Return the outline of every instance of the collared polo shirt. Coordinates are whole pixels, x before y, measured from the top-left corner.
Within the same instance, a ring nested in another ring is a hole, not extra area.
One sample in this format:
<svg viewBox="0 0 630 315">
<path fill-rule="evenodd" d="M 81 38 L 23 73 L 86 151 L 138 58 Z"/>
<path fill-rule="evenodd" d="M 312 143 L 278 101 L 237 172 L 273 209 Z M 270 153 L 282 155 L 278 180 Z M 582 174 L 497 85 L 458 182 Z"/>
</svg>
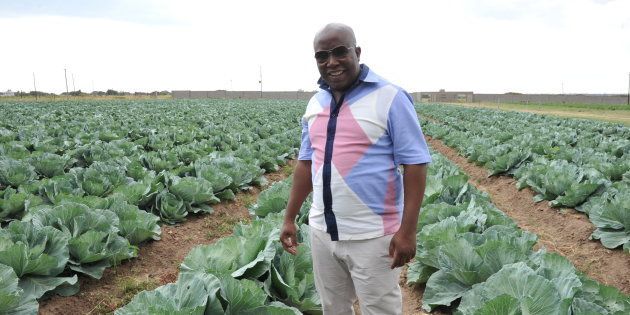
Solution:
<svg viewBox="0 0 630 315">
<path fill-rule="evenodd" d="M 302 119 L 302 139 L 298 160 L 312 160 L 313 200 L 309 216 L 309 226 L 328 233 L 333 241 L 369 239 L 395 233 L 399 229 L 403 211 L 403 185 L 399 165 L 431 163 L 431 158 L 410 95 L 401 88 L 392 84 L 376 74 L 365 65 L 361 65 L 360 77 L 336 104 L 329 86 L 320 79 L 320 91 L 311 98 Z"/>
</svg>

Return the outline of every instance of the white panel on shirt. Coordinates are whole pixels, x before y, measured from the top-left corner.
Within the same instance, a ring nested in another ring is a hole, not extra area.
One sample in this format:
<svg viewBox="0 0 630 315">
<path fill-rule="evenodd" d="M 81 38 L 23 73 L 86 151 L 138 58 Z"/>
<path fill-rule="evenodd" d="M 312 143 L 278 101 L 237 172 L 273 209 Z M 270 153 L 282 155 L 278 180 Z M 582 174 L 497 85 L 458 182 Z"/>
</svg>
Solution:
<svg viewBox="0 0 630 315">
<path fill-rule="evenodd" d="M 315 117 L 321 112 L 322 112 L 324 105 L 320 104 L 316 97 L 312 97 L 309 102 L 306 109 L 305 113 L 302 117 L 307 120 L 310 129 L 310 127 L 311 127 Z"/>
<path fill-rule="evenodd" d="M 361 201 L 359 197 L 349 188 L 335 167 L 331 164 L 331 187 L 333 203 L 333 210 L 336 218 L 339 240 L 364 239 L 383 236 L 383 225 L 382 217 L 375 213 Z M 319 194 L 313 194 L 313 203 L 310 214 L 309 223 L 312 227 L 322 231 L 326 231 L 326 225 L 324 215 L 323 195 Z M 319 173 L 314 182 L 314 192 L 319 191 L 323 191 L 323 182 Z"/>
<path fill-rule="evenodd" d="M 394 99 L 398 92 L 398 89 L 392 85 L 385 85 L 358 100 L 349 107 L 351 110 L 353 116 L 369 138 L 373 145 L 384 134 L 387 129 L 388 116 L 390 108 Z"/>
</svg>

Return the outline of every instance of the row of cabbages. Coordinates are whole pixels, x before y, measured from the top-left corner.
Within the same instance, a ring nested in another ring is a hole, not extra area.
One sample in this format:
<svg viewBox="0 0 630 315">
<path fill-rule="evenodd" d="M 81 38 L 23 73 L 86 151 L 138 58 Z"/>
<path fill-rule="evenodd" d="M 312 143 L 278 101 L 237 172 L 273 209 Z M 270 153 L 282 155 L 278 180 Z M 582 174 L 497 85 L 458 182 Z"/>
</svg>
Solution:
<svg viewBox="0 0 630 315">
<path fill-rule="evenodd" d="M 67 168 L 69 158 L 64 158 L 54 154 L 46 153 L 40 156 L 57 156 L 63 160 L 52 158 L 47 162 L 50 169 L 59 169 L 53 172 L 40 171 L 30 163 L 30 159 L 20 160 L 0 156 L 0 185 L 5 187 L 0 193 L 0 221 L 20 219 L 28 209 L 45 203 L 56 204 L 69 197 L 85 197 L 97 204 L 101 203 L 100 199 L 115 194 L 120 194 L 130 203 L 159 214 L 164 221 L 174 223 L 181 221 L 187 212 L 196 212 L 208 209 L 202 205 L 218 201 L 215 195 L 222 199 L 234 199 L 234 192 L 252 185 L 264 184 L 263 172 L 276 170 L 296 153 L 296 143 L 292 138 L 296 136 L 295 129 L 274 135 L 256 144 L 243 145 L 236 151 L 221 152 L 217 151 L 198 156 L 193 160 L 180 160 L 174 156 L 172 166 L 161 165 L 168 158 L 157 156 L 155 151 L 141 155 L 123 156 L 112 160 L 91 162 L 90 166 Z"/>
<path fill-rule="evenodd" d="M 190 124 L 181 117 L 171 117 L 164 134 L 145 126 L 133 126 L 122 138 L 116 127 L 116 121 L 105 119 L 97 123 L 74 121 L 57 123 L 52 119 L 51 128 L 40 126 L 40 130 L 26 123 L 24 116 L 38 108 L 17 107 L 23 115 L 15 117 L 16 122 L 23 121 L 24 127 L 16 125 L 13 133 L 0 128 L 0 271 L 7 278 L 0 288 L 0 313 L 32 314 L 37 312 L 37 300 L 45 294 L 71 295 L 78 291 L 77 272 L 99 279 L 106 268 L 137 255 L 137 245 L 143 241 L 160 237 L 159 221 L 171 224 L 183 221 L 190 212 L 212 212 L 211 205 L 222 200 L 232 200 L 238 191 L 264 183 L 263 172 L 277 169 L 295 155 L 299 141 L 299 128 L 287 130 L 274 123 L 258 125 L 226 119 L 222 123 L 233 125 L 212 124 L 205 115 L 190 120 L 195 126 L 175 129 L 172 124 Z M 134 110 L 142 107 L 111 106 L 105 103 L 105 109 L 96 106 L 96 111 L 103 110 L 123 121 L 148 123 L 165 122 L 156 114 L 145 116 Z M 217 112 L 215 107 L 197 103 L 184 104 L 195 110 Z M 67 109 L 62 117 L 75 109 L 89 110 L 80 104 L 59 107 Z M 182 110 L 154 103 L 158 108 L 153 110 L 173 111 Z M 126 117 L 115 115 L 118 111 L 141 115 Z M 43 122 L 55 116 L 44 115 Z M 67 129 L 54 127 L 67 124 Z"/>
<path fill-rule="evenodd" d="M 250 210 L 255 219 L 249 224 L 240 224 L 234 230 L 233 235 L 220 239 L 214 244 L 198 246 L 191 251 L 181 264 L 177 282 L 163 286 L 151 291 L 144 291 L 135 296 L 129 304 L 116 311 L 117 315 L 142 313 L 149 314 L 285 314 L 322 314 L 319 298 L 315 289 L 308 239 L 308 226 L 304 224 L 310 202 L 306 202 L 298 218 L 300 244 L 297 255 L 293 256 L 284 251 L 278 241 L 280 227 L 282 223 L 291 183 L 287 180 L 275 184 L 261 193 L 256 204 Z"/>
<path fill-rule="evenodd" d="M 591 221 L 597 228 L 591 237 L 600 240 L 605 247 L 612 248 L 623 246 L 624 250 L 630 252 L 630 205 L 627 201 L 630 193 L 630 128 L 602 122 L 561 118 L 522 113 L 483 109 L 474 109 L 440 105 L 423 105 L 418 108 L 420 113 L 433 119 L 423 123 L 425 132 L 457 150 L 470 161 L 488 167 L 490 175 L 509 174 L 518 179 L 517 188 L 529 187 L 536 192 L 535 201 L 549 200 L 551 206 L 573 207 L 588 214 Z"/>
<path fill-rule="evenodd" d="M 410 284 L 425 284 L 423 299 L 423 309 L 430 311 L 439 306 L 458 305 L 455 314 L 538 314 L 543 315 L 563 314 L 626 314 L 630 309 L 630 297 L 623 295 L 618 289 L 602 285 L 580 273 L 566 258 L 554 253 L 548 253 L 543 249 L 534 252 L 533 248 L 537 241 L 537 235 L 519 229 L 511 219 L 493 205 L 487 196 L 468 183 L 468 177 L 452 163 L 440 155 L 434 154 L 427 179 L 425 199 L 418 224 L 417 255 L 414 262 L 409 265 L 407 279 Z"/>
</svg>

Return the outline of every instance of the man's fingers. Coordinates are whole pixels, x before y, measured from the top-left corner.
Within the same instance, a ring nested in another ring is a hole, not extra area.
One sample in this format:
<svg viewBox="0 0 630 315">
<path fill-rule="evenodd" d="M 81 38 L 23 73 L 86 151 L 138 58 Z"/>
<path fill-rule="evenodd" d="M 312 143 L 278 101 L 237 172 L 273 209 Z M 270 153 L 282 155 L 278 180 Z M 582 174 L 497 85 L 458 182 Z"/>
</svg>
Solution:
<svg viewBox="0 0 630 315">
<path fill-rule="evenodd" d="M 393 263 L 392 261 L 391 269 L 393 269 L 401 266 L 401 256 L 399 255 L 395 255 L 394 258 Z"/>
<path fill-rule="evenodd" d="M 291 246 L 292 244 L 292 238 L 290 236 L 286 236 L 282 238 L 281 239 L 281 240 L 284 246 Z"/>
<path fill-rule="evenodd" d="M 391 265 L 391 269 L 393 269 L 397 267 L 401 266 L 402 256 L 398 251 L 394 250 L 393 256 L 393 260 Z"/>
<path fill-rule="evenodd" d="M 410 259 L 409 256 L 400 254 L 399 252 L 395 252 L 395 253 L 393 256 L 393 260 L 391 265 L 391 269 L 392 269 L 403 266 L 411 261 L 411 257 Z"/>
<path fill-rule="evenodd" d="M 281 237 L 281 242 L 284 249 L 291 254 L 295 255 L 297 252 L 297 242 L 296 242 L 294 237 L 285 235 Z"/>
</svg>

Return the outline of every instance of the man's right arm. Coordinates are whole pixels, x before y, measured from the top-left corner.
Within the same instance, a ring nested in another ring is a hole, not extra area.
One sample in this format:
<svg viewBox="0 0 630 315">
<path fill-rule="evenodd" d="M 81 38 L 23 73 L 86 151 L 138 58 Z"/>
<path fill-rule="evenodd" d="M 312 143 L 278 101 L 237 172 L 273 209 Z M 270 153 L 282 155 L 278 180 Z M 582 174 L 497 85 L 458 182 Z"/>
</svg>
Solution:
<svg viewBox="0 0 630 315">
<path fill-rule="evenodd" d="M 298 160 L 293 176 L 293 181 L 282 228 L 280 236 L 280 240 L 284 249 L 288 252 L 294 255 L 297 253 L 297 228 L 295 224 L 295 220 L 304 201 L 312 190 L 311 167 L 311 160 Z"/>
</svg>

